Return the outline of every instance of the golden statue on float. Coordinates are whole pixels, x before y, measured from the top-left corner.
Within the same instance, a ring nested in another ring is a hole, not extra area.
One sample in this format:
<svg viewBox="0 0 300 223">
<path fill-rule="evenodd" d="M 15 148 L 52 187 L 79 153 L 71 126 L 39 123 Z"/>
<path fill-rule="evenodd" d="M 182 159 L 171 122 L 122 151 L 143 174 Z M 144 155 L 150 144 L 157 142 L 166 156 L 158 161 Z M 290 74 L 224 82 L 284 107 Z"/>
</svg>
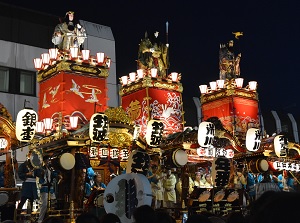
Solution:
<svg viewBox="0 0 300 223">
<path fill-rule="evenodd" d="M 64 50 L 69 50 L 71 46 L 72 47 L 79 47 L 84 43 L 85 39 L 86 38 L 87 38 L 85 29 L 84 28 L 79 22 L 74 19 L 74 12 L 70 11 L 68 11 L 65 16 L 65 20 L 56 26 L 53 34 L 52 41 L 59 49 Z"/>
<path fill-rule="evenodd" d="M 168 44 L 164 44 L 159 41 L 158 38 L 159 32 L 155 32 L 152 37 L 149 37 L 147 32 L 146 31 L 144 39 L 142 39 L 140 45 L 139 43 L 138 58 L 137 62 L 138 64 L 138 69 L 142 69 L 149 70 L 153 68 L 156 68 L 158 72 L 158 76 L 164 78 L 168 75 L 167 74 L 166 70 L 167 70 L 169 66 L 168 55 Z"/>
</svg>

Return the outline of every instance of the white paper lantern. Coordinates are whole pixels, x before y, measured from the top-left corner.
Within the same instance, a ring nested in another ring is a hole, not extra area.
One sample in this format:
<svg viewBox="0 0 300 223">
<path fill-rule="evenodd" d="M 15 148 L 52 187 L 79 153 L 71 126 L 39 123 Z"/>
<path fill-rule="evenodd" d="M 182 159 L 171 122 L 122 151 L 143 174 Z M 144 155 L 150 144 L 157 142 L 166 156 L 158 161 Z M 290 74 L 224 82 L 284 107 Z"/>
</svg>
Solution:
<svg viewBox="0 0 300 223">
<path fill-rule="evenodd" d="M 214 158 L 214 160 L 212 162 L 212 168 L 211 166 L 212 179 L 214 183 L 214 186 L 219 187 L 223 187 L 227 185 L 229 181 L 230 173 L 230 160 L 226 158 L 222 157 L 218 157 L 220 158 Z"/>
<path fill-rule="evenodd" d="M 117 148 L 113 148 L 111 149 L 110 150 L 110 159 L 118 159 L 119 157 L 119 149 Z"/>
<path fill-rule="evenodd" d="M 211 145 L 212 145 L 215 133 L 215 125 L 213 123 L 209 122 L 201 122 L 199 126 L 198 133 L 198 144 L 202 147 L 207 147 Z"/>
<path fill-rule="evenodd" d="M 89 136 L 92 142 L 98 142 L 98 143 L 104 140 L 107 135 L 109 128 L 109 123 L 108 118 L 105 114 L 101 113 L 96 113 L 94 114 L 93 114 L 90 120 L 89 132 Z"/>
<path fill-rule="evenodd" d="M 148 170 L 150 166 L 150 161 L 151 161 L 150 157 L 148 153 L 136 150 L 134 150 L 129 154 L 128 161 L 126 167 L 126 173 L 138 173 L 142 174 L 146 176 L 148 174 Z"/>
<path fill-rule="evenodd" d="M 261 141 L 261 133 L 259 129 L 255 128 L 250 128 L 247 130 L 246 137 L 246 146 L 247 150 L 253 152 L 257 151 L 260 147 Z"/>
<path fill-rule="evenodd" d="M 160 144 L 162 140 L 162 136 L 164 127 L 162 121 L 156 120 L 150 120 L 147 125 L 146 136 L 146 141 L 149 146 L 156 146 L 160 145 Z"/>
<path fill-rule="evenodd" d="M 277 135 L 274 139 L 274 146 L 275 154 L 279 157 L 286 157 L 287 155 L 287 151 L 288 139 L 283 135 Z"/>
<path fill-rule="evenodd" d="M 1 136 L 0 141 L 0 150 L 5 150 L 8 145 L 8 142 L 6 138 L 2 138 Z"/>
<path fill-rule="evenodd" d="M 25 109 L 20 110 L 17 116 L 16 123 L 16 136 L 19 141 L 24 142 L 30 142 L 33 138 L 35 134 L 36 130 L 36 123 L 38 119 L 38 116 L 36 112 L 32 109 L 25 108 Z"/>
<path fill-rule="evenodd" d="M 235 157 L 234 156 L 234 150 L 232 149 L 227 149 L 226 152 L 225 157 L 230 159 L 231 158 Z"/>
</svg>

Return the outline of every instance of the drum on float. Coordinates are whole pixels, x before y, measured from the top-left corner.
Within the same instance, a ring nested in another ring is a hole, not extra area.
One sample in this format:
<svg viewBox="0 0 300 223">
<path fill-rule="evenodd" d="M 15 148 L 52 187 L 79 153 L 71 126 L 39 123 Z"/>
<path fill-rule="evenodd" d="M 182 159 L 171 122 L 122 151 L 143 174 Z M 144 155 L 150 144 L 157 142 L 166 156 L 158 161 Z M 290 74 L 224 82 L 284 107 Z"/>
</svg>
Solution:
<svg viewBox="0 0 300 223">
<path fill-rule="evenodd" d="M 50 165 L 53 169 L 58 170 L 71 170 L 75 165 L 75 158 L 73 154 L 69 153 L 61 153 L 63 154 L 56 155 L 52 157 L 51 157 L 50 161 Z"/>
<path fill-rule="evenodd" d="M 206 202 L 211 196 L 211 192 L 209 190 L 205 189 L 205 190 L 201 192 L 198 198 L 198 201 L 201 202 Z"/>
<path fill-rule="evenodd" d="M 215 203 L 219 202 L 223 200 L 226 194 L 224 189 L 222 189 L 218 191 L 215 191 L 215 193 L 213 197 L 213 199 Z"/>
<path fill-rule="evenodd" d="M 231 203 L 239 199 L 239 191 L 234 189 L 229 189 L 225 192 L 227 192 L 227 199 L 226 197 L 227 202 L 230 202 Z"/>
<path fill-rule="evenodd" d="M 176 149 L 174 150 L 169 150 L 165 151 L 163 155 L 164 157 L 164 161 L 163 165 L 166 167 L 174 168 L 183 166 L 187 164 L 188 160 L 188 156 L 185 150 L 181 149 Z"/>
<path fill-rule="evenodd" d="M 6 205 L 9 199 L 9 195 L 8 192 L 4 191 L 1 191 L 0 194 L 0 207 L 5 205 L 5 203 Z"/>
<path fill-rule="evenodd" d="M 260 173 L 268 171 L 269 167 L 268 161 L 264 159 L 260 158 L 260 159 L 251 160 L 248 164 L 248 169 L 249 167 L 250 172 L 255 173 Z"/>
<path fill-rule="evenodd" d="M 43 157 L 40 151 L 35 149 L 31 150 L 27 153 L 27 158 L 29 166 L 29 169 L 38 169 L 42 167 L 43 163 Z"/>
</svg>

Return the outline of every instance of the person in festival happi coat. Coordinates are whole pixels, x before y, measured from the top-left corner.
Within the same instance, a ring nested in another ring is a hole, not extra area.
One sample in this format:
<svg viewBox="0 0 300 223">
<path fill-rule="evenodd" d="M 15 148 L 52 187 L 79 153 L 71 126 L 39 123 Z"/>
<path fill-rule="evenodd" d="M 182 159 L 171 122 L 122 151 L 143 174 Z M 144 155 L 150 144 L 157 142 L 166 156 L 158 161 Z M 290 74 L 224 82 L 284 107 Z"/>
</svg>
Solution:
<svg viewBox="0 0 300 223">
<path fill-rule="evenodd" d="M 85 196 L 87 199 L 90 195 L 92 191 L 92 186 L 94 183 L 94 178 L 96 174 L 92 167 L 88 167 L 90 168 L 87 168 L 86 173 L 85 191 Z"/>
<path fill-rule="evenodd" d="M 85 203 L 86 207 L 91 206 L 94 201 L 96 197 L 100 194 L 103 194 L 105 189 L 106 189 L 106 184 L 102 182 L 102 175 L 94 172 L 94 174 L 91 180 L 85 183 L 85 196 L 87 199 L 87 201 Z M 104 201 L 100 201 L 100 203 L 96 205 L 102 205 L 101 203 Z M 92 172 L 94 171 L 90 171 L 88 172 Z M 99 202 L 98 200 L 97 202 Z"/>
<path fill-rule="evenodd" d="M 212 177 L 210 173 L 206 173 L 208 174 L 205 174 L 204 179 L 205 179 L 204 186 L 206 188 L 213 188 L 213 182 Z"/>
<path fill-rule="evenodd" d="M 201 173 L 203 172 L 198 171 L 200 172 L 196 172 L 194 183 L 194 186 L 198 188 L 202 188 L 206 187 L 204 186 L 205 182 L 205 179 L 203 179 L 203 175 L 205 175 Z"/>
<path fill-rule="evenodd" d="M 246 186 L 247 185 L 247 181 L 244 175 L 241 171 L 236 171 L 236 172 L 234 176 L 234 188 L 237 189 L 244 189 Z"/>
<path fill-rule="evenodd" d="M 94 179 L 94 186 L 93 184 L 94 189 L 101 190 L 105 190 L 106 186 L 106 185 L 102 180 L 102 175 L 100 174 L 96 174 L 95 178 Z"/>
<path fill-rule="evenodd" d="M 294 191 L 295 189 L 295 185 L 296 185 L 294 177 L 292 177 L 291 173 L 285 170 L 280 174 L 278 175 L 277 180 L 279 188 L 283 191 L 289 192 L 290 191 Z"/>
<path fill-rule="evenodd" d="M 157 165 L 153 165 L 151 166 L 152 172 L 151 180 L 150 182 L 152 191 L 153 199 L 153 206 L 156 210 L 157 209 L 162 207 L 163 197 L 163 193 L 162 178 L 164 177 L 164 173 L 161 172 L 163 171 L 160 171 Z"/>
<path fill-rule="evenodd" d="M 255 199 L 258 199 L 261 195 L 267 191 L 274 191 L 278 192 L 281 191 L 277 183 L 272 182 L 268 171 L 263 173 L 263 180 L 255 185 Z"/>
<path fill-rule="evenodd" d="M 33 201 L 38 199 L 38 190 L 37 186 L 36 177 L 39 176 L 39 170 L 32 167 L 29 160 L 27 160 L 19 166 L 18 170 L 18 174 L 19 178 L 23 181 L 22 185 L 20 202 L 18 205 L 17 209 L 22 209 L 24 204 L 28 200 L 30 205 L 30 209 L 27 211 L 31 213 L 33 205 Z"/>
<path fill-rule="evenodd" d="M 104 191 L 106 187 L 106 186 L 107 185 L 102 182 L 102 178 L 101 174 L 97 174 L 97 172 L 93 178 L 93 180 L 86 184 L 86 196 L 89 196 L 93 190 L 97 190 L 100 191 L 98 190 Z"/>
<path fill-rule="evenodd" d="M 256 178 L 254 174 L 250 172 L 248 172 L 247 177 L 247 188 L 249 201 L 251 202 L 255 200 L 255 186 L 257 182 L 256 183 Z"/>
<path fill-rule="evenodd" d="M 194 182 L 191 177 L 190 177 L 188 173 L 184 173 L 183 175 L 181 174 L 178 175 L 178 180 L 176 184 L 176 191 L 178 192 L 178 196 L 179 195 L 177 200 L 178 200 L 180 203 L 183 199 L 186 205 L 187 202 L 187 199 L 192 192 L 193 192 L 194 188 Z M 185 187 L 187 190 L 187 194 L 181 194 L 184 193 L 184 192 Z"/>
<path fill-rule="evenodd" d="M 166 175 L 164 179 L 163 179 L 164 197 L 164 201 L 166 205 L 167 208 L 173 208 L 175 203 L 176 203 L 176 193 L 175 189 L 176 183 L 177 181 L 175 176 L 172 172 L 171 169 L 167 169 Z"/>
<path fill-rule="evenodd" d="M 49 166 L 50 156 L 46 155 L 43 158 L 44 165 L 40 168 L 41 173 L 39 179 L 39 183 L 41 184 L 40 189 L 40 199 L 41 201 L 39 218 L 38 219 L 38 223 L 42 222 L 46 214 L 48 205 L 48 196 L 50 195 L 50 200 L 54 200 L 56 199 L 55 190 L 54 192 L 53 182 L 55 178 L 57 178 L 59 183 L 62 178 L 61 177 L 57 171 L 55 171 Z"/>
</svg>

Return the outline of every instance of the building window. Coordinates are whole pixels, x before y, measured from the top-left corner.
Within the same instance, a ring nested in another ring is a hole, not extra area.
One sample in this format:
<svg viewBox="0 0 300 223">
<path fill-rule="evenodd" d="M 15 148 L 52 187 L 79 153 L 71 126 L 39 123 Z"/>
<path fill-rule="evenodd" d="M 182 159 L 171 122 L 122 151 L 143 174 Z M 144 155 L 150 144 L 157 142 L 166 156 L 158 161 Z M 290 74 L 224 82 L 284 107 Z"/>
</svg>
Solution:
<svg viewBox="0 0 300 223">
<path fill-rule="evenodd" d="M 19 88 L 20 94 L 33 95 L 34 95 L 35 88 L 34 83 L 35 85 L 35 73 L 32 72 L 20 71 L 20 90 Z"/>
<path fill-rule="evenodd" d="M 16 68 L 0 67 L 0 92 L 3 92 L 12 94 L 16 94 L 32 96 L 36 96 L 36 73 L 34 72 L 17 69 Z"/>
<path fill-rule="evenodd" d="M 9 92 L 9 69 L 7 68 L 0 67 L 0 91 L 5 92 Z"/>
</svg>

